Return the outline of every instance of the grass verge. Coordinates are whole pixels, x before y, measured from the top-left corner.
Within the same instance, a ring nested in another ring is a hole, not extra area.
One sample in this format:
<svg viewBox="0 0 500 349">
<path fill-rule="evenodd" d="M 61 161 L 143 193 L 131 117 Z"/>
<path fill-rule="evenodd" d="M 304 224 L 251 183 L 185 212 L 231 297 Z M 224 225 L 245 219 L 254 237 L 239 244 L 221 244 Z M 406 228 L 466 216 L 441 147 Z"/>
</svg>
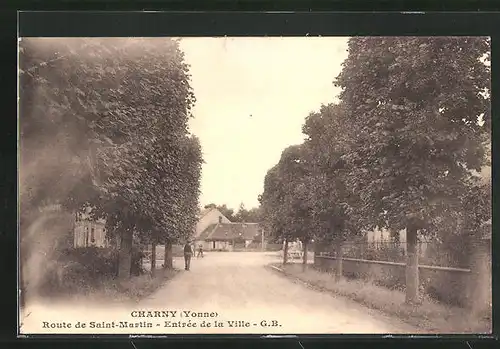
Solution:
<svg viewBox="0 0 500 349">
<path fill-rule="evenodd" d="M 403 291 L 389 289 L 364 280 L 344 280 L 336 282 L 332 274 L 318 271 L 309 265 L 304 272 L 301 264 L 290 264 L 284 265 L 276 263 L 269 265 L 269 268 L 290 278 L 297 279 L 318 290 L 333 293 L 356 301 L 370 308 L 378 310 L 388 315 L 395 316 L 401 320 L 430 334 L 463 333 L 491 333 L 491 320 L 472 316 L 468 310 L 461 308 L 444 305 L 426 297 L 419 306 L 410 306 L 405 303 L 405 295 Z"/>
<path fill-rule="evenodd" d="M 150 273 L 132 277 L 126 281 L 110 280 L 110 282 L 103 285 L 104 286 L 102 291 L 106 298 L 114 299 L 121 298 L 125 300 L 138 301 L 153 294 L 157 290 L 174 277 L 176 276 L 179 271 L 178 269 L 162 269 L 157 269 L 154 278 Z"/>
<path fill-rule="evenodd" d="M 111 277 L 106 278 L 102 277 L 97 282 L 95 279 L 91 287 L 87 282 L 85 287 L 75 288 L 82 283 L 81 279 L 77 285 L 71 283 L 74 281 L 66 281 L 65 288 L 60 288 L 49 294 L 39 295 L 29 299 L 30 301 L 43 300 L 51 300 L 55 302 L 78 301 L 94 301 L 98 303 L 104 302 L 108 304 L 119 303 L 135 303 L 149 296 L 170 280 L 176 276 L 179 271 L 178 269 L 167 269 L 161 268 L 156 270 L 156 274 L 153 278 L 150 273 L 147 273 L 136 276 L 131 276 L 130 279 L 122 281 Z"/>
<path fill-rule="evenodd" d="M 101 290 L 96 290 L 96 296 L 100 297 L 101 295 L 108 299 L 116 300 L 137 302 L 146 297 L 148 297 L 170 280 L 178 274 L 179 270 L 177 269 L 166 269 L 162 268 L 156 270 L 156 273 L 154 277 L 149 273 L 143 274 L 138 276 L 134 276 L 125 281 L 110 280 L 102 285 L 103 286 Z"/>
</svg>

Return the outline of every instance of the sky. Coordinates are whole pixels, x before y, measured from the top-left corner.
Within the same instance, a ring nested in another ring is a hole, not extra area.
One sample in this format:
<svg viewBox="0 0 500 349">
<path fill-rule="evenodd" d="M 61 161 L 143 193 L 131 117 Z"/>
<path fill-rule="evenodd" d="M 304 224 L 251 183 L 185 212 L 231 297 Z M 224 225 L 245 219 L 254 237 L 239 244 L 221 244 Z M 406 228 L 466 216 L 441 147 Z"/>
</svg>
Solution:
<svg viewBox="0 0 500 349">
<path fill-rule="evenodd" d="M 200 138 L 205 163 L 202 170 L 200 205 L 213 203 L 237 209 L 242 202 L 247 209 L 258 206 L 258 195 L 262 193 L 265 175 L 279 160 L 281 153 L 286 147 L 303 142 L 302 126 L 307 116 L 312 112 L 319 110 L 321 105 L 334 102 L 340 90 L 334 87 L 333 80 L 341 71 L 341 65 L 347 56 L 347 37 L 253 38 L 182 38 L 181 48 L 184 52 L 186 62 L 190 65 L 191 83 L 197 100 L 193 111 L 194 117 L 190 122 L 190 131 Z"/>
</svg>

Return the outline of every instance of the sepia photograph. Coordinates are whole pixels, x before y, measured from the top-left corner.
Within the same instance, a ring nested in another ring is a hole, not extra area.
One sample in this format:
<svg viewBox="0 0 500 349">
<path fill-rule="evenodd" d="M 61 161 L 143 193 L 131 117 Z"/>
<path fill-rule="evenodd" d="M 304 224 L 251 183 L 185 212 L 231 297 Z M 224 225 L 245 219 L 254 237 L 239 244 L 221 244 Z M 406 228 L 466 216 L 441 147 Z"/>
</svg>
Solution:
<svg viewBox="0 0 500 349">
<path fill-rule="evenodd" d="M 41 334 L 61 335 L 318 334 L 488 334 L 492 333 L 491 168 L 491 38 L 474 36 L 385 36 L 322 37 L 18 37 L 18 337 Z"/>
</svg>

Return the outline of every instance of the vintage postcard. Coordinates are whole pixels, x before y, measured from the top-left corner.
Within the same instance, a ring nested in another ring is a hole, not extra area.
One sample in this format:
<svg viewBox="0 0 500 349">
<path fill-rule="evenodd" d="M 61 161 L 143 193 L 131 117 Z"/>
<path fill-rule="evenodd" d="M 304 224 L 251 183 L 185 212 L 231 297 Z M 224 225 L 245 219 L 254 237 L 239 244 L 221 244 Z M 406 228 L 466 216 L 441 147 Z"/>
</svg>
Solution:
<svg viewBox="0 0 500 349">
<path fill-rule="evenodd" d="M 52 334 L 157 334 L 402 334 L 491 333 L 491 173 L 490 41 L 489 37 L 192 37 L 76 38 L 20 37 L 19 50 L 19 335 Z"/>
</svg>

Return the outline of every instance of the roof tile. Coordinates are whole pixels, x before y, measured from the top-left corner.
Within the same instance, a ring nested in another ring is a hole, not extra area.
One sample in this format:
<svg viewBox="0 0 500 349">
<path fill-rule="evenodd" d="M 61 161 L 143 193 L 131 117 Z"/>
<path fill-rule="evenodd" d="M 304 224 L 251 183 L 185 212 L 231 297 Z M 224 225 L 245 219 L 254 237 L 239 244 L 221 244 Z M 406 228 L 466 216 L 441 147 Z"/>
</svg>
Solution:
<svg viewBox="0 0 500 349">
<path fill-rule="evenodd" d="M 259 223 L 219 223 L 211 233 L 204 235 L 205 234 L 200 235 L 200 239 L 209 240 L 221 240 L 219 241 L 227 240 L 231 240 L 236 239 L 240 237 L 245 240 L 252 240 L 257 237 L 261 235 L 261 229 Z"/>
</svg>

